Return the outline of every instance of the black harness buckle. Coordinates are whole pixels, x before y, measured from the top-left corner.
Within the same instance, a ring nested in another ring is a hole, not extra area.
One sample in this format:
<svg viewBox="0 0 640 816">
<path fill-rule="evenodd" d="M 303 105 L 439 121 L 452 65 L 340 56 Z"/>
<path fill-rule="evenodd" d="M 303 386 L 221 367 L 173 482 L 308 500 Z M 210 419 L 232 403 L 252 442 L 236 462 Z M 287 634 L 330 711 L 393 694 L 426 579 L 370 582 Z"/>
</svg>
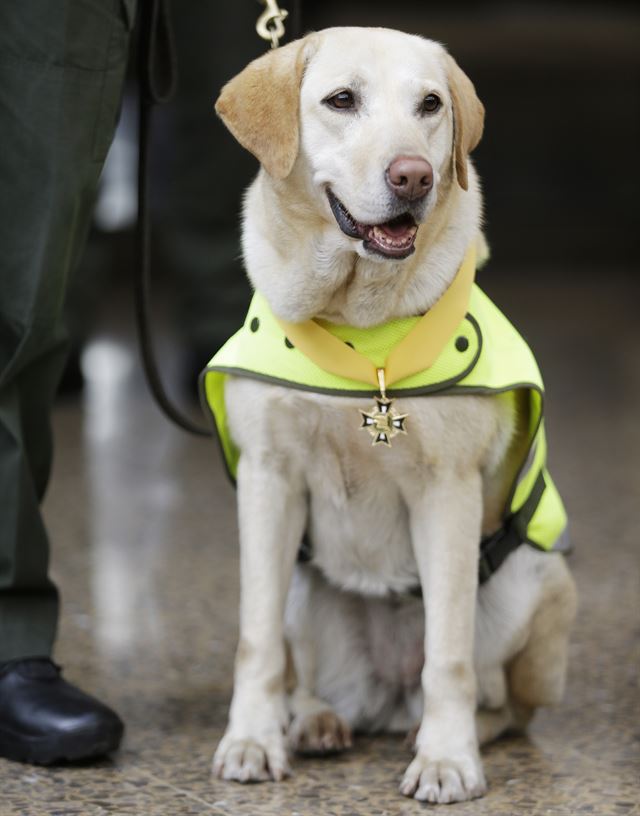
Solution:
<svg viewBox="0 0 640 816">
<path fill-rule="evenodd" d="M 511 515 L 495 533 L 481 540 L 478 566 L 479 584 L 484 584 L 500 567 L 509 555 L 523 543 L 524 538 L 518 530 L 517 515 Z"/>
</svg>

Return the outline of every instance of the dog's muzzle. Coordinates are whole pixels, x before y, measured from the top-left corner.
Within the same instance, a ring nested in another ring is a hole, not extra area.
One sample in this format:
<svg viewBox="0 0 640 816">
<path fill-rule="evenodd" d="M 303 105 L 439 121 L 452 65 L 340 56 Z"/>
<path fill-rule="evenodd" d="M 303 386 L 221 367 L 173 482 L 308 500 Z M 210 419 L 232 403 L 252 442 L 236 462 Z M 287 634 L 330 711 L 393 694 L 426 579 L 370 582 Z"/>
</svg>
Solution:
<svg viewBox="0 0 640 816">
<path fill-rule="evenodd" d="M 389 258 L 401 260 L 410 256 L 415 250 L 414 244 L 418 226 L 413 216 L 407 211 L 383 223 L 375 224 L 364 224 L 356 220 L 344 205 L 331 190 L 327 187 L 327 195 L 330 207 L 339 227 L 344 234 L 351 238 L 362 240 L 366 250 Z"/>
</svg>

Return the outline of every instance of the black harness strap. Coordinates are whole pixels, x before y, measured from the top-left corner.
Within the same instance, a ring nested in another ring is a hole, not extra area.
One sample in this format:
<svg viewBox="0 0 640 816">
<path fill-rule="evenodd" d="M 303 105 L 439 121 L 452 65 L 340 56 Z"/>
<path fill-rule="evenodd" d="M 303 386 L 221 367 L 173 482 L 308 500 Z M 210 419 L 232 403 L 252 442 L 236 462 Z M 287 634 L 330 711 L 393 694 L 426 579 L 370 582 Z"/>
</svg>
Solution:
<svg viewBox="0 0 640 816">
<path fill-rule="evenodd" d="M 546 486 L 542 470 L 537 478 L 529 496 L 523 506 L 518 511 L 507 518 L 502 528 L 492 535 L 481 540 L 480 546 L 479 569 L 479 585 L 485 583 L 500 567 L 509 555 L 523 543 L 527 541 L 527 530 L 530 522 L 537 508 Z"/>
</svg>

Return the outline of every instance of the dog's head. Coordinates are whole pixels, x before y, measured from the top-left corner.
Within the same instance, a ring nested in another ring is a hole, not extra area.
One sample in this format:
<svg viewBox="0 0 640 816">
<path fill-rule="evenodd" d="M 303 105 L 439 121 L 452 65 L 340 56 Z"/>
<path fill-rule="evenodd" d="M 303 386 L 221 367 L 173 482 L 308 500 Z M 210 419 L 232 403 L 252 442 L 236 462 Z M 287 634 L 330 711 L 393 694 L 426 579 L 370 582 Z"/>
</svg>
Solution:
<svg viewBox="0 0 640 816">
<path fill-rule="evenodd" d="M 224 87 L 216 105 L 217 112 L 238 141 L 258 158 L 266 172 L 276 181 L 302 183 L 327 219 L 332 219 L 354 249 L 364 257 L 402 260 L 413 252 L 417 228 L 435 207 L 440 193 L 456 182 L 465 191 L 468 187 L 467 157 L 481 139 L 484 111 L 471 82 L 440 44 L 419 37 L 385 29 L 335 28 L 310 35 L 256 59 Z"/>
</svg>

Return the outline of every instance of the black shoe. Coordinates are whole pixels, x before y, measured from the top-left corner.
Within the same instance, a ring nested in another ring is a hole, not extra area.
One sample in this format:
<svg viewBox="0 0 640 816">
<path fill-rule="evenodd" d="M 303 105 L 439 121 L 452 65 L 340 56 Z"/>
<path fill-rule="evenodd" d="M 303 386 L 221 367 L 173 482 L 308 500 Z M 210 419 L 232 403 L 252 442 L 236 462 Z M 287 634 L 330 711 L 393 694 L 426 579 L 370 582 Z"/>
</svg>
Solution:
<svg viewBox="0 0 640 816">
<path fill-rule="evenodd" d="M 105 705 L 65 681 L 61 676 L 59 667 L 47 657 L 33 657 L 0 664 L 0 757 L 36 764 L 48 765 L 59 762 L 84 760 L 101 756 L 118 748 L 125 726 L 118 716 Z"/>
</svg>

